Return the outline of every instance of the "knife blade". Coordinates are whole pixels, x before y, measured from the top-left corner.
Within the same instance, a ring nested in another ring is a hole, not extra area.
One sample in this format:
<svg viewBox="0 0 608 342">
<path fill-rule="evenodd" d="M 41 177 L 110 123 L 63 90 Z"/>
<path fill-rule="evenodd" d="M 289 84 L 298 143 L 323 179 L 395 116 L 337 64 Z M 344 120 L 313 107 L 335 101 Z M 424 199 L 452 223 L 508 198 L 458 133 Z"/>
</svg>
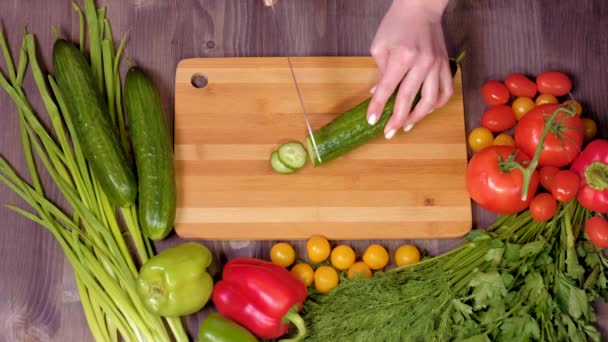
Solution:
<svg viewBox="0 0 608 342">
<path fill-rule="evenodd" d="M 300 104 L 303 114 L 306 125 L 316 156 L 319 162 L 321 162 L 320 156 L 314 136 L 313 132 L 305 106 L 304 102 L 299 86 L 292 64 L 291 57 L 287 53 L 287 59 L 290 71 Z M 263 0 L 263 2 L 266 7 L 270 7 L 272 15 L 276 30 L 278 32 L 284 31 L 288 35 L 290 31 L 284 30 L 280 30 L 280 27 L 275 9 L 275 5 L 278 0 Z M 284 41 L 284 46 L 287 46 L 287 42 Z"/>
</svg>

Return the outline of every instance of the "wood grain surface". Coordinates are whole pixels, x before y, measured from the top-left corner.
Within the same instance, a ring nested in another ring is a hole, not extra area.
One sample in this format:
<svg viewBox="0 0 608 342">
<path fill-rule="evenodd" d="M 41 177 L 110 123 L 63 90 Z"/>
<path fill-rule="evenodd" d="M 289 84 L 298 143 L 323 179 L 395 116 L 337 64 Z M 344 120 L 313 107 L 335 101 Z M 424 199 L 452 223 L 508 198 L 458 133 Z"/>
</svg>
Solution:
<svg viewBox="0 0 608 342">
<path fill-rule="evenodd" d="M 332 162 L 316 167 L 310 164 L 290 176 L 279 174 L 270 169 L 269 156 L 282 143 L 295 140 L 303 142 L 308 133 L 286 57 L 231 57 L 227 58 L 195 58 L 181 61 L 176 70 L 174 130 L 176 178 L 178 186 L 176 232 L 180 237 L 211 240 L 234 239 L 305 239 L 317 234 L 332 239 L 371 239 L 438 238 L 461 237 L 471 229 L 471 203 L 466 190 L 465 175 L 467 160 L 462 93 L 461 74 L 457 72 L 454 83 L 454 94 L 449 102 L 407 133 L 400 131 L 391 141 L 380 137 Z M 378 71 L 372 57 L 293 57 L 292 63 L 313 129 L 318 129 L 342 113 L 370 97 L 369 90 L 378 81 Z M 206 77 L 206 87 L 194 87 L 193 80 L 197 77 Z"/>
<path fill-rule="evenodd" d="M 280 24 L 287 28 L 285 32 L 276 32 L 269 13 L 258 0 L 99 0 L 98 4 L 106 4 L 116 40 L 128 34 L 127 55 L 149 71 L 160 88 L 168 118 L 172 122 L 175 69 L 180 60 L 193 57 L 324 56 L 369 56 L 369 48 L 377 28 L 391 0 L 315 0 L 307 1 L 283 0 L 277 8 Z M 451 0 L 444 14 L 443 25 L 449 53 L 453 57 L 463 48 L 468 53 L 461 67 L 467 132 L 477 127 L 485 106 L 478 91 L 483 83 L 490 78 L 502 78 L 514 71 L 535 75 L 546 69 L 560 69 L 572 75 L 574 82 L 573 95 L 582 102 L 586 114 L 598 122 L 600 135 L 608 137 L 608 70 L 606 66 L 608 51 L 608 2 L 604 0 Z M 38 226 L 5 209 L 0 210 L 0 341 L 91 341 L 74 283 L 72 270 L 51 235 Z M 49 68 L 53 37 L 51 26 L 56 24 L 62 35 L 77 39 L 78 21 L 68 0 L 1 0 L 0 19 L 7 35 L 13 55 L 17 55 L 24 26 L 37 35 L 42 66 Z M 20 144 L 17 112 L 6 94 L 0 90 L 0 153 L 21 172 L 27 170 Z M 215 262 L 211 270 L 216 277 L 220 274 L 222 262 L 237 256 L 268 257 L 268 250 L 275 240 L 257 241 L 206 242 L 214 251 Z M 432 254 L 448 250 L 459 244 L 461 239 L 444 240 L 414 240 L 415 244 Z M 376 240 L 348 241 L 359 253 L 370 243 L 383 243 L 392 251 L 407 240 L 386 241 Z M 474 228 L 482 228 L 494 220 L 495 216 L 473 206 Z M 193 336 L 207 311 L 183 319 Z M 5 187 L 0 187 L 0 203 L 25 204 Z M 43 184 L 47 193 L 61 205 L 65 204 L 51 184 L 49 177 L 43 173 Z M 599 323 L 604 334 L 608 331 L 608 309 L 600 306 Z M 174 235 L 155 246 L 160 250 L 183 241 Z M 34 93 L 35 85 L 29 73 L 24 82 L 25 93 Z M 277 38 L 287 32 L 292 36 L 287 45 Z M 43 109 L 39 98 L 31 97 L 35 110 Z M 304 244 L 293 241 L 301 253 Z"/>
</svg>

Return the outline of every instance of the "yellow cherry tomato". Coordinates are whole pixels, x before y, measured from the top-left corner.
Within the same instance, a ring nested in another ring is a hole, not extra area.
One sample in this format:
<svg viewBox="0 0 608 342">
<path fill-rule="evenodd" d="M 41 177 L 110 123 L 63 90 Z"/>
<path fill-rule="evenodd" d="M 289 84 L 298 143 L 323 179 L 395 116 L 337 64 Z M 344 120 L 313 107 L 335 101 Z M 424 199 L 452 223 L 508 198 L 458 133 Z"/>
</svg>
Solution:
<svg viewBox="0 0 608 342">
<path fill-rule="evenodd" d="M 331 264 L 336 268 L 340 270 L 346 270 L 354 264 L 356 256 L 354 250 L 350 246 L 344 245 L 339 245 L 332 250 L 330 258 L 331 260 Z"/>
<path fill-rule="evenodd" d="M 417 247 L 413 245 L 406 244 L 399 247 L 395 253 L 395 262 L 398 266 L 402 266 L 412 264 L 418 262 L 420 259 L 420 253 Z"/>
<path fill-rule="evenodd" d="M 487 128 L 483 127 L 479 127 L 472 130 L 469 135 L 468 142 L 471 149 L 476 152 L 482 149 L 491 145 L 494 139 L 492 132 Z"/>
<path fill-rule="evenodd" d="M 534 102 L 531 98 L 525 97 L 519 97 L 513 101 L 512 106 L 513 109 L 516 116 L 517 120 L 520 120 L 525 114 L 536 106 Z"/>
<path fill-rule="evenodd" d="M 550 94 L 541 94 L 536 98 L 535 102 L 536 106 L 538 106 L 544 104 L 553 104 L 558 103 L 558 101 L 556 97 Z"/>
<path fill-rule="evenodd" d="M 574 108 L 576 112 L 576 115 L 581 115 L 582 111 L 582 105 L 578 102 L 576 100 L 570 99 L 563 103 L 564 105 L 568 105 Z"/>
<path fill-rule="evenodd" d="M 302 281 L 307 287 L 311 285 L 313 283 L 314 279 L 314 273 L 315 273 L 313 269 L 310 264 L 304 263 L 299 263 L 292 267 L 291 272 L 294 276 Z"/>
<path fill-rule="evenodd" d="M 584 125 L 584 137 L 585 141 L 589 141 L 594 138 L 597 133 L 597 127 L 595 123 L 592 119 L 587 118 L 583 118 L 582 120 Z"/>
<path fill-rule="evenodd" d="M 338 286 L 339 279 L 337 271 L 333 267 L 329 266 L 321 266 L 315 271 L 314 276 L 314 282 L 315 288 L 318 292 L 323 293 L 327 293 Z"/>
<path fill-rule="evenodd" d="M 352 280 L 356 277 L 364 276 L 365 278 L 369 278 L 372 276 L 372 272 L 369 266 L 364 262 L 359 261 L 359 262 L 354 263 L 348 270 L 347 277 Z"/>
<path fill-rule="evenodd" d="M 387 251 L 383 246 L 377 244 L 373 244 L 368 246 L 365 251 L 362 258 L 365 264 L 367 264 L 370 268 L 374 270 L 378 270 L 384 268 L 388 263 L 389 259 L 389 255 Z"/>
<path fill-rule="evenodd" d="M 294 248 L 290 245 L 286 243 L 281 242 L 276 244 L 271 248 L 270 253 L 270 257 L 272 262 L 283 267 L 287 267 L 291 265 L 295 260 L 295 252 Z"/>
<path fill-rule="evenodd" d="M 496 137 L 493 142 L 492 145 L 515 146 L 514 140 L 513 137 L 507 134 L 503 133 L 502 133 L 497 136 Z"/>
<path fill-rule="evenodd" d="M 331 250 L 330 244 L 328 240 L 321 236 L 313 236 L 308 240 L 306 245 L 308 257 L 311 262 L 318 263 L 322 262 L 328 258 L 330 254 Z"/>
</svg>

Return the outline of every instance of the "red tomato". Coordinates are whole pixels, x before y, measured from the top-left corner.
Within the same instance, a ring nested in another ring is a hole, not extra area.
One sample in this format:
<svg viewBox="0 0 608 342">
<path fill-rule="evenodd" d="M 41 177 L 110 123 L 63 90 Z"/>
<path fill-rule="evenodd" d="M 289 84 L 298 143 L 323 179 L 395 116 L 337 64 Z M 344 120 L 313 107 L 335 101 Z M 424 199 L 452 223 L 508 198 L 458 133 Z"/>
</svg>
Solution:
<svg viewBox="0 0 608 342">
<path fill-rule="evenodd" d="M 576 197 L 580 184 L 580 179 L 577 173 L 573 171 L 569 170 L 561 170 L 556 173 L 553 179 L 553 183 L 551 189 L 552 194 L 555 199 L 561 202 L 566 202 L 571 200 Z"/>
<path fill-rule="evenodd" d="M 506 104 L 509 100 L 510 95 L 508 90 L 506 86 L 502 83 L 496 80 L 488 80 L 482 87 L 482 96 L 485 102 L 490 105 Z"/>
<path fill-rule="evenodd" d="M 540 93 L 550 94 L 556 96 L 563 96 L 569 93 L 572 87 L 572 83 L 569 77 L 565 74 L 561 72 L 557 71 L 546 71 L 537 76 L 536 80 L 537 88 Z"/>
<path fill-rule="evenodd" d="M 554 132 L 549 132 L 544 140 L 543 149 L 539 161 L 539 166 L 549 166 L 562 167 L 571 163 L 580 152 L 583 142 L 584 128 L 582 120 L 579 116 L 568 117 L 566 113 L 560 112 L 553 121 L 560 124 L 561 139 L 555 136 Z M 544 104 L 529 111 L 517 124 L 515 130 L 515 140 L 516 146 L 528 155 L 534 155 L 540 140 L 542 132 L 545 126 L 546 117 L 552 114 L 561 105 L 557 104 Z"/>
<path fill-rule="evenodd" d="M 522 74 L 517 73 L 513 73 L 508 76 L 505 80 L 505 84 L 508 89 L 513 96 L 518 97 L 524 97 L 533 98 L 537 92 L 537 88 L 536 83 L 531 80 L 527 77 Z"/>
<path fill-rule="evenodd" d="M 554 216 L 557 211 L 557 202 L 550 194 L 546 193 L 541 193 L 534 197 L 530 204 L 530 213 L 532 217 L 535 221 L 543 222 L 547 221 Z"/>
<path fill-rule="evenodd" d="M 602 217 L 594 216 L 587 220 L 585 226 L 585 230 L 587 235 L 594 245 L 600 248 L 608 248 L 608 221 Z"/>
<path fill-rule="evenodd" d="M 554 177 L 560 170 L 559 168 L 552 166 L 544 166 L 539 169 L 540 181 L 540 183 L 544 189 L 548 190 L 546 191 L 551 191 Z"/>
<path fill-rule="evenodd" d="M 517 121 L 514 113 L 512 108 L 507 105 L 503 104 L 501 105 L 496 105 L 491 107 L 485 111 L 481 118 L 482 126 L 487 128 L 493 132 L 501 132 L 509 129 L 513 127 Z"/>
<path fill-rule="evenodd" d="M 517 152 L 515 160 L 520 163 L 527 162 L 531 159 L 524 153 L 511 146 L 500 146 L 494 145 L 485 148 L 474 155 L 468 165 L 466 173 L 466 179 L 467 189 L 472 199 L 481 207 L 489 211 L 500 214 L 510 214 L 519 212 L 527 208 L 537 190 L 539 182 L 538 172 L 534 170 L 530 182 L 526 201 L 521 200 L 523 181 L 523 174 L 519 169 L 515 168 L 505 173 L 499 165 L 498 155 L 504 160 L 508 159 L 511 154 Z"/>
</svg>

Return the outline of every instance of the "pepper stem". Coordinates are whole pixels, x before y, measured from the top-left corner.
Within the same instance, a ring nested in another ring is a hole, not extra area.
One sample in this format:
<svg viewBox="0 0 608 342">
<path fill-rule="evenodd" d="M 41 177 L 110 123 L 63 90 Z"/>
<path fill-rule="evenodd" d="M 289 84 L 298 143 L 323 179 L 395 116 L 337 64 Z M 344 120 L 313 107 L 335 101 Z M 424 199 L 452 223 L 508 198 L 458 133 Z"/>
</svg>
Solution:
<svg viewBox="0 0 608 342">
<path fill-rule="evenodd" d="M 592 162 L 586 169 L 584 173 L 585 178 L 587 185 L 596 190 L 602 191 L 608 189 L 608 165 L 601 162 Z"/>
<path fill-rule="evenodd" d="M 296 304 L 287 312 L 283 318 L 283 322 L 289 322 L 293 323 L 296 327 L 298 331 L 297 335 L 291 338 L 287 339 L 282 339 L 278 342 L 296 342 L 301 340 L 305 337 L 306 333 L 306 328 L 305 323 L 301 316 L 298 313 L 298 304 Z"/>
</svg>

